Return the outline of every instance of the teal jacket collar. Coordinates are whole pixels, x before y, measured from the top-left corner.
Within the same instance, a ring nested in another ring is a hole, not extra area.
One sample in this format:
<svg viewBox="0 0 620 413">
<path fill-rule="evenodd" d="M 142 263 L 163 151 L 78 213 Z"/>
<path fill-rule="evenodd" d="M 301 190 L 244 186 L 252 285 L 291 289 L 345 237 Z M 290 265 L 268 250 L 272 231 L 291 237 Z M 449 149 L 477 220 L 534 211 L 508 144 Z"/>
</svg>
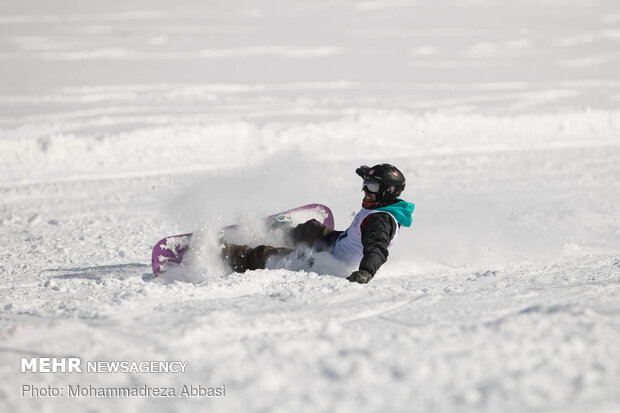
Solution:
<svg viewBox="0 0 620 413">
<path fill-rule="evenodd" d="M 377 211 L 384 211 L 389 213 L 394 216 L 397 222 L 401 225 L 406 227 L 410 227 L 412 223 L 412 214 L 414 210 L 414 204 L 398 199 L 396 203 L 383 207 L 376 208 Z"/>
</svg>

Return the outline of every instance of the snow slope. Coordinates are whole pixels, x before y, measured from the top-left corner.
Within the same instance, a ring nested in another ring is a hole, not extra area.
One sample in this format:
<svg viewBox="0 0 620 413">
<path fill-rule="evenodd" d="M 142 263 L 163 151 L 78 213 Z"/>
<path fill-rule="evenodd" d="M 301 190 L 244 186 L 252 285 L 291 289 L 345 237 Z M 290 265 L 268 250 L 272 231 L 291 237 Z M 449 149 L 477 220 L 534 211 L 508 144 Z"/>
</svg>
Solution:
<svg viewBox="0 0 620 413">
<path fill-rule="evenodd" d="M 614 1 L 424 1 L 248 2 L 212 4 L 196 1 L 110 2 L 85 6 L 66 0 L 28 1 L 0 4 L 0 398 L 0 411 L 176 411 L 185 410 L 281 412 L 477 411 L 611 412 L 620 410 L 620 73 L 619 57 L 620 9 Z M 404 197 L 416 204 L 413 226 L 403 232 L 388 261 L 369 285 L 353 285 L 335 275 L 273 269 L 232 275 L 207 253 L 198 257 L 191 272 L 175 279 L 152 280 L 149 251 L 162 236 L 212 228 L 312 202 L 331 206 L 339 229 L 344 229 L 362 202 L 356 166 L 380 162 L 395 163 L 409 180 Z M 184 374 L 142 373 L 20 373 L 20 358 L 35 356 L 120 361 L 188 361 Z M 66 386 L 77 384 L 101 387 L 181 386 L 226 387 L 226 397 L 66 398 Z M 22 385 L 65 388 L 65 397 L 21 397 Z"/>
</svg>

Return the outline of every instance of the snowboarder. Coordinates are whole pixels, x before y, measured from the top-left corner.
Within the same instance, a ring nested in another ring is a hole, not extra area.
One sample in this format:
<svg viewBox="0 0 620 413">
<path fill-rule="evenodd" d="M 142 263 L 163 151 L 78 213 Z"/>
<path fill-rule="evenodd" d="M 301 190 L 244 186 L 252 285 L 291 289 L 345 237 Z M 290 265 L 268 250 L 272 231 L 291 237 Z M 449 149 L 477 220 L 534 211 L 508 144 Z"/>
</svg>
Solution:
<svg viewBox="0 0 620 413">
<path fill-rule="evenodd" d="M 410 227 L 414 205 L 397 197 L 405 190 L 405 177 L 397 168 L 389 164 L 379 164 L 371 168 L 367 166 L 360 166 L 355 172 L 363 179 L 363 190 L 365 194 L 362 203 L 362 208 L 354 218 L 350 226 L 344 231 L 337 231 L 326 226 L 314 219 L 286 230 L 295 245 L 306 244 L 316 251 L 328 251 L 338 259 L 349 265 L 359 267 L 347 279 L 352 282 L 367 283 L 371 280 L 381 265 L 386 262 L 390 249 L 396 240 L 401 226 Z M 296 251 L 290 248 L 275 247 L 263 245 L 254 248 L 223 242 L 222 256 L 236 272 L 265 268 L 270 258 L 286 256 Z M 272 224 L 277 225 L 287 221 L 286 217 L 276 216 Z"/>
</svg>

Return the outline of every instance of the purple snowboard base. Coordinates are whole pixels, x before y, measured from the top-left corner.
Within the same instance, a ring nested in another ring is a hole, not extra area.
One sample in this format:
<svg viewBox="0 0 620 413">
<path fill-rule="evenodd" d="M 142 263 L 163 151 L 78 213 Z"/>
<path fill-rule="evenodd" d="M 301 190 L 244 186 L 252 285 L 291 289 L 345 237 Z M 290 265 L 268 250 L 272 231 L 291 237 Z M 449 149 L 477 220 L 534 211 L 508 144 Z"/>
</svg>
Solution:
<svg viewBox="0 0 620 413">
<path fill-rule="evenodd" d="M 189 249 L 192 233 L 166 237 L 158 242 L 153 249 L 152 254 L 152 265 L 153 273 L 155 277 L 166 271 L 169 266 L 181 263 L 184 255 Z M 283 213 L 290 214 L 294 225 L 311 219 L 315 219 L 329 227 L 334 228 L 334 218 L 332 212 L 327 206 L 320 204 L 310 204 L 282 212 Z M 222 228 L 225 231 L 235 229 L 237 225 L 233 225 Z M 278 213 L 264 218 L 268 221 Z"/>
</svg>

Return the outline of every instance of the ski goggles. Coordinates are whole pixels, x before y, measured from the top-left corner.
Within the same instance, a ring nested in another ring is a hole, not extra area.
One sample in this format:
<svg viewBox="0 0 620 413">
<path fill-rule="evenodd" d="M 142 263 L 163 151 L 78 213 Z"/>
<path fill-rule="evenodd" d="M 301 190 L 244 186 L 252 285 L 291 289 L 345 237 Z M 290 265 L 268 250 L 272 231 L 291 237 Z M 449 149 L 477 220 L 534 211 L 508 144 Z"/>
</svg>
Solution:
<svg viewBox="0 0 620 413">
<path fill-rule="evenodd" d="M 363 186 L 362 190 L 369 193 L 373 193 L 374 194 L 379 193 L 381 185 L 379 182 L 371 178 L 365 178 L 363 182 Z"/>
</svg>

